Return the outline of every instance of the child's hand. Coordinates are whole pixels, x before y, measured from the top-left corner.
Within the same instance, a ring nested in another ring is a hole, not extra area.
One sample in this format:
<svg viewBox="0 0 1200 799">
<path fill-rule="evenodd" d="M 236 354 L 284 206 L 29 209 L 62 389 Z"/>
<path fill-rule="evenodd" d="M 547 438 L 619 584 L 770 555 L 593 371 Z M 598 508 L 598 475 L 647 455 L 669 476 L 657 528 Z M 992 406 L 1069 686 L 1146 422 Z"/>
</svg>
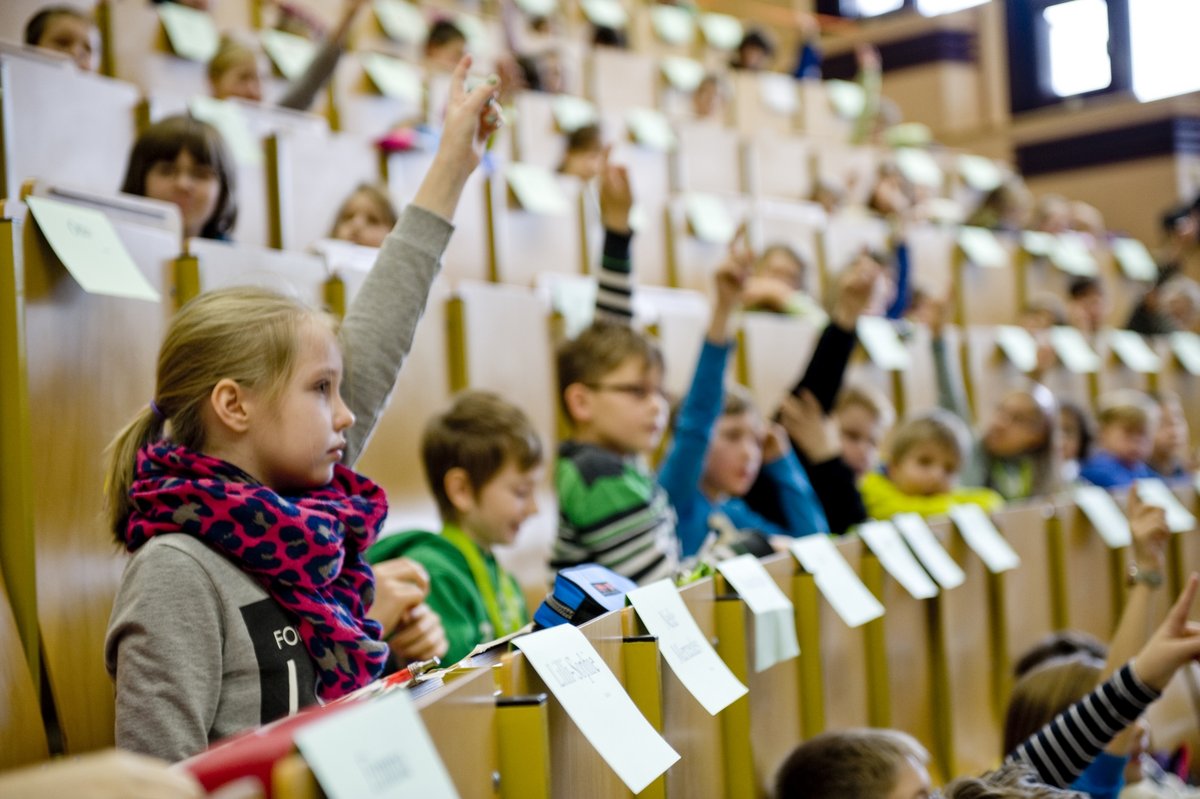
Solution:
<svg viewBox="0 0 1200 799">
<path fill-rule="evenodd" d="M 716 271 L 714 275 L 717 297 L 717 307 L 727 312 L 736 309 L 742 301 L 746 284 L 753 268 L 755 257 L 746 240 L 746 229 L 743 223 L 730 243 L 726 259 Z"/>
<path fill-rule="evenodd" d="M 772 422 L 767 424 L 763 437 L 762 450 L 762 463 L 767 464 L 773 463 L 784 457 L 790 451 L 791 447 L 786 430 L 780 424 Z"/>
<path fill-rule="evenodd" d="M 468 92 L 464 86 L 472 61 L 469 55 L 461 60 L 455 69 L 451 79 L 449 101 L 447 105 L 438 156 L 458 163 L 465 171 L 464 177 L 475 169 L 479 164 L 488 138 L 503 125 L 499 107 L 494 101 L 498 93 L 498 80 L 494 78 Z"/>
<path fill-rule="evenodd" d="M 753 309 L 758 309 L 776 312 L 785 312 L 796 290 L 788 282 L 776 276 L 762 274 L 750 276 L 745 283 L 743 301 L 746 308 Z"/>
<path fill-rule="evenodd" d="M 198 799 L 206 795 L 203 789 L 187 772 L 176 769 L 162 761 L 130 752 L 115 750 L 105 751 L 38 765 L 0 775 L 0 794 L 8 796 L 85 796 L 100 799 L 127 799 L 131 797 L 150 799 Z"/>
<path fill-rule="evenodd" d="M 819 403 L 811 391 L 804 389 L 798 397 L 789 395 L 783 402 L 780 409 L 780 421 L 790 438 L 811 463 L 823 463 L 839 455 L 841 450 L 840 437 L 833 419 L 825 415 Z"/>
<path fill-rule="evenodd" d="M 385 639 L 398 629 L 413 610 L 423 602 L 428 593 L 429 585 L 428 574 L 421 565 L 407 558 L 395 558 L 372 566 L 375 577 L 375 600 L 368 612 L 367 616 L 381 623 Z"/>
<path fill-rule="evenodd" d="M 863 253 L 855 262 L 838 276 L 835 300 L 831 316 L 835 324 L 844 330 L 852 331 L 856 328 L 857 320 L 872 299 L 883 270 L 883 266 L 867 253 Z"/>
<path fill-rule="evenodd" d="M 1165 566 L 1165 551 L 1170 535 L 1166 520 L 1166 511 L 1160 507 L 1146 503 L 1141 498 L 1135 485 L 1129 489 L 1128 502 L 1128 513 L 1132 535 L 1134 560 L 1140 570 L 1163 572 Z"/>
<path fill-rule="evenodd" d="M 448 649 L 448 642 L 439 616 L 428 605 L 420 604 L 402 622 L 388 642 L 392 651 L 401 661 L 428 660 L 434 657 L 443 657 Z"/>
<path fill-rule="evenodd" d="M 615 233 L 626 234 L 630 232 L 630 215 L 633 203 L 633 196 L 626 166 L 610 163 L 611 146 L 605 146 L 604 157 L 600 178 L 600 201 L 603 227 Z"/>
<path fill-rule="evenodd" d="M 1138 677 L 1148 686 L 1159 691 L 1163 689 L 1177 670 L 1187 662 L 1200 658 L 1200 623 L 1188 621 L 1188 615 L 1196 595 L 1199 578 L 1194 572 L 1190 577 L 1184 589 L 1165 619 L 1133 661 L 1133 668 Z"/>
</svg>

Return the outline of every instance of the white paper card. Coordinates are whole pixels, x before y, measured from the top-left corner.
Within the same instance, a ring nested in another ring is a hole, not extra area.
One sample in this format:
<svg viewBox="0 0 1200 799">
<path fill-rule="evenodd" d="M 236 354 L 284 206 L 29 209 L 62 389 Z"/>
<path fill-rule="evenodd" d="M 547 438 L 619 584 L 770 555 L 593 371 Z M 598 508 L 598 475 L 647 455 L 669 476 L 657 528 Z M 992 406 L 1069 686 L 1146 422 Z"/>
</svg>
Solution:
<svg viewBox="0 0 1200 799">
<path fill-rule="evenodd" d="M 757 76 L 762 102 L 772 111 L 782 115 L 790 115 L 796 112 L 798 105 L 798 100 L 795 79 L 790 75 L 781 73 L 761 72 Z"/>
<path fill-rule="evenodd" d="M 983 156 L 971 154 L 962 154 L 958 156 L 957 163 L 959 173 L 968 187 L 979 192 L 990 192 L 997 188 L 1003 183 L 1004 177 L 1002 169 L 992 160 Z"/>
<path fill-rule="evenodd" d="M 910 356 L 900 339 L 893 324 L 887 319 L 880 316 L 859 316 L 857 324 L 857 333 L 872 362 L 877 366 L 888 371 L 902 371 L 908 369 L 911 362 Z"/>
<path fill-rule="evenodd" d="M 1104 488 L 1093 485 L 1078 485 L 1073 490 L 1073 498 L 1077 506 L 1087 517 L 1092 526 L 1109 547 L 1115 549 L 1129 546 L 1132 542 L 1130 526 L 1127 519 L 1114 499 Z"/>
<path fill-rule="evenodd" d="M 1113 329 L 1108 332 L 1108 339 L 1110 347 L 1124 365 L 1134 372 L 1143 373 L 1157 373 L 1161 367 L 1161 358 L 1149 346 L 1144 338 L 1134 331 Z"/>
<path fill-rule="evenodd" d="M 650 8 L 651 21 L 653 29 L 660 40 L 667 44 L 676 46 L 689 44 L 695 39 L 695 23 L 691 13 L 683 8 L 675 6 L 655 5 Z"/>
<path fill-rule="evenodd" d="M 384 799 L 403 799 L 407 797 L 458 797 L 457 792 L 410 698 L 405 690 L 395 690 L 302 728 L 295 734 L 295 742 L 329 799 L 357 799 L 368 796 Z"/>
<path fill-rule="evenodd" d="M 517 638 L 512 642 L 519 648 L 580 731 L 606 762 L 633 793 L 639 793 L 681 758 L 642 715 L 599 654 L 578 628 L 564 624 Z"/>
<path fill-rule="evenodd" d="M 1101 360 L 1079 330 L 1073 327 L 1065 326 L 1056 326 L 1050 330 L 1050 342 L 1058 358 L 1067 370 L 1077 373 L 1092 373 L 1098 371 L 1101 365 Z"/>
<path fill-rule="evenodd" d="M 1112 252 L 1125 275 L 1132 280 L 1149 282 L 1155 280 L 1158 274 L 1158 268 L 1152 256 L 1144 244 L 1139 240 L 1128 238 L 1117 238 L 1112 245 Z"/>
<path fill-rule="evenodd" d="M 672 88 L 681 92 L 691 93 L 699 86 L 706 74 L 705 66 L 694 59 L 678 56 L 666 56 L 660 60 L 660 68 L 664 76 Z"/>
<path fill-rule="evenodd" d="M 557 126 L 563 133 L 569 133 L 591 124 L 595 124 L 599 118 L 597 110 L 591 102 L 582 98 L 570 95 L 561 94 L 555 96 L 552 106 L 552 112 Z"/>
<path fill-rule="evenodd" d="M 953 589 L 965 582 L 965 573 L 949 554 L 920 515 L 914 513 L 896 514 L 891 520 L 926 569 L 943 589 Z"/>
<path fill-rule="evenodd" d="M 1031 334 L 1024 328 L 1010 325 L 1001 325 L 996 328 L 996 337 L 997 343 L 1007 359 L 1020 371 L 1024 373 L 1032 372 L 1037 367 L 1037 343 Z"/>
<path fill-rule="evenodd" d="M 957 242 L 970 263 L 981 267 L 996 268 L 1005 267 L 1008 263 L 1008 257 L 1007 253 L 993 232 L 985 228 L 970 226 L 963 226 L 959 231 Z"/>
<path fill-rule="evenodd" d="M 680 681 L 710 715 L 715 715 L 747 692 L 747 688 L 739 682 L 714 649 L 697 624 L 672 581 L 665 579 L 627 593 L 627 598 L 649 633 L 657 638 L 661 654 Z"/>
<path fill-rule="evenodd" d="M 162 298 L 138 268 L 118 236 L 109 218 L 98 210 L 31 195 L 25 200 L 39 228 L 60 260 L 83 290 L 88 293 L 157 302 Z"/>
<path fill-rule="evenodd" d="M 731 241 L 736 233 L 736 223 L 721 199 L 713 195 L 698 193 L 690 193 L 685 199 L 685 210 L 688 223 L 696 238 L 712 244 L 726 244 Z"/>
<path fill-rule="evenodd" d="M 799 653 L 799 644 L 796 636 L 793 605 L 755 556 L 748 554 L 719 563 L 717 567 L 754 615 L 755 671 L 761 672 L 780 662 L 796 657 Z"/>
<path fill-rule="evenodd" d="M 301 77 L 316 53 L 316 45 L 304 37 L 277 30 L 269 29 L 260 32 L 260 40 L 266 52 L 285 79 L 290 81 Z"/>
<path fill-rule="evenodd" d="M 377 18 L 386 35 L 394 41 L 412 44 L 423 42 L 427 36 L 428 27 L 420 9 L 405 0 L 374 0 L 374 10 Z"/>
<path fill-rule="evenodd" d="M 420 103 L 423 96 L 423 84 L 420 70 L 413 65 L 399 59 L 379 53 L 361 53 L 360 58 L 364 70 L 374 85 L 384 96 L 414 104 Z"/>
<path fill-rule="evenodd" d="M 938 188 L 942 185 L 944 178 L 942 170 L 930 153 L 923 149 L 910 147 L 896 150 L 894 154 L 897 167 L 901 174 L 912 183 L 919 186 Z"/>
<path fill-rule="evenodd" d="M 624 8 L 618 0 L 581 0 L 581 6 L 584 13 L 590 22 L 597 26 L 615 29 L 623 29 L 628 23 L 628 15 Z"/>
<path fill-rule="evenodd" d="M 861 86 L 856 83 L 840 80 L 829 80 L 824 83 L 826 94 L 835 113 L 843 119 L 856 119 L 862 114 L 865 104 L 865 96 Z"/>
<path fill-rule="evenodd" d="M 795 540 L 790 547 L 792 553 L 806 571 L 813 575 L 818 588 L 834 610 L 850 628 L 854 628 L 883 615 L 884 609 L 881 603 L 873 596 L 843 557 L 828 534 L 818 534 L 805 536 Z"/>
<path fill-rule="evenodd" d="M 1093 276 L 1097 274 L 1098 268 L 1094 258 L 1081 237 L 1069 234 L 1062 234 L 1057 237 L 1049 254 L 1052 262 L 1060 269 L 1069 274 L 1081 276 Z"/>
<path fill-rule="evenodd" d="M 991 572 L 998 573 L 1016 568 L 1020 563 L 1020 558 L 1007 541 L 999 532 L 986 512 L 979 505 L 963 504 L 950 507 L 949 514 L 969 547 L 980 557 Z"/>
<path fill-rule="evenodd" d="M 517 0 L 516 5 L 525 13 L 533 17 L 548 17 L 558 10 L 558 4 L 557 0 Z"/>
<path fill-rule="evenodd" d="M 208 123 L 218 130 L 238 163 L 247 166 L 257 166 L 263 162 L 263 149 L 261 143 L 254 135 L 242 110 L 233 103 L 198 95 L 189 100 L 189 109 L 194 117 Z"/>
<path fill-rule="evenodd" d="M 1193 332 L 1175 332 L 1170 335 L 1172 349 L 1176 357 L 1185 370 L 1194 375 L 1200 375 L 1200 335 Z"/>
<path fill-rule="evenodd" d="M 534 214 L 546 216 L 565 216 L 569 209 L 569 203 L 554 175 L 548 169 L 534 164 L 524 163 L 511 163 L 505 170 L 505 175 L 509 185 L 523 209 Z"/>
<path fill-rule="evenodd" d="M 1023 248 L 1030 254 L 1039 257 L 1048 257 L 1054 249 L 1056 243 L 1056 239 L 1054 235 L 1050 233 L 1039 231 L 1025 231 L 1021 234 Z"/>
<path fill-rule="evenodd" d="M 1163 508 L 1166 512 L 1166 522 L 1171 532 L 1176 533 L 1191 532 L 1196 526 L 1195 517 L 1185 508 L 1178 498 L 1162 480 L 1151 478 L 1138 479 L 1136 484 L 1139 496 L 1146 503 Z"/>
<path fill-rule="evenodd" d="M 937 595 L 938 591 L 937 587 L 915 558 L 895 527 L 888 521 L 873 521 L 859 525 L 858 534 L 876 556 L 884 567 L 906 590 L 914 599 L 926 599 Z"/>
<path fill-rule="evenodd" d="M 649 149 L 662 152 L 668 152 L 676 148 L 677 140 L 666 116 L 654 109 L 631 109 L 626 112 L 626 123 L 631 136 L 636 143 Z"/>
<path fill-rule="evenodd" d="M 733 16 L 716 13 L 708 13 L 700 15 L 700 26 L 706 42 L 710 47 L 721 50 L 733 50 L 739 45 L 743 36 L 743 28 L 740 20 Z"/>
<path fill-rule="evenodd" d="M 213 19 L 209 13 L 175 3 L 163 3 L 157 7 L 160 20 L 165 30 L 173 52 L 182 58 L 207 64 L 218 51 L 220 44 L 220 37 Z"/>
</svg>

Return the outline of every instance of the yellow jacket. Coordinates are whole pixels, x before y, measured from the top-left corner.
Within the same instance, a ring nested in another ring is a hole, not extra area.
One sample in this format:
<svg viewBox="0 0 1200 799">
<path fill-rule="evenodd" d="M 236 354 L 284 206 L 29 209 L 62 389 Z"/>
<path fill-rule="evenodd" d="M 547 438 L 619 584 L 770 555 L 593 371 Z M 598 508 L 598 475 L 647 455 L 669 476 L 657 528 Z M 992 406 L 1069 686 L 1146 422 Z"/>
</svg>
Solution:
<svg viewBox="0 0 1200 799">
<path fill-rule="evenodd" d="M 898 513 L 917 513 L 923 516 L 945 515 L 952 506 L 962 504 L 976 504 L 991 512 L 1003 507 L 1004 501 L 1000 494 L 989 488 L 958 488 L 948 493 L 926 496 L 905 494 L 885 475 L 872 471 L 864 477 L 860 486 L 860 493 L 868 516 L 875 519 L 888 519 Z"/>
</svg>

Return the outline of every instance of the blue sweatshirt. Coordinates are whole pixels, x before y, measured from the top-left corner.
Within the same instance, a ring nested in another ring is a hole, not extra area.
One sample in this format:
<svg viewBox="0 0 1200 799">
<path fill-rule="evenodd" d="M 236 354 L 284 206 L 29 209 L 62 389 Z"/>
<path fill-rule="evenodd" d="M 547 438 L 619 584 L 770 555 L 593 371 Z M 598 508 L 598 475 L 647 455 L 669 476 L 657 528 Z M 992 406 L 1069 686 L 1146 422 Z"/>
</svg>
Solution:
<svg viewBox="0 0 1200 799">
<path fill-rule="evenodd" d="M 1107 489 L 1127 487 L 1138 479 L 1159 477 L 1145 462 L 1138 462 L 1131 465 L 1120 460 L 1107 451 L 1099 450 L 1083 463 L 1080 472 L 1080 477 L 1088 482 Z"/>
</svg>

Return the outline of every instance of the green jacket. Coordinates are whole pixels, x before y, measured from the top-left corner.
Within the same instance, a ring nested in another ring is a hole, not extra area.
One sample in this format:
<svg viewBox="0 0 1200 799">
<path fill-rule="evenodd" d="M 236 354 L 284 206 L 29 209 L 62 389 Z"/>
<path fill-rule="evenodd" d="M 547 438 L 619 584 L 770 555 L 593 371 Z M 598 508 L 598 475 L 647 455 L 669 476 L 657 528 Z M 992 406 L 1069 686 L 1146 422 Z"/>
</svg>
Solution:
<svg viewBox="0 0 1200 799">
<path fill-rule="evenodd" d="M 382 538 L 367 551 L 367 559 L 373 564 L 403 556 L 418 562 L 427 569 L 430 579 L 430 590 L 426 602 L 440 617 L 450 646 L 443 660 L 444 665 L 456 663 L 467 655 L 480 643 L 495 639 L 497 635 L 490 620 L 481 594 L 472 577 L 467 561 L 459 551 L 438 533 L 423 531 L 409 531 Z M 524 596 L 514 577 L 501 568 L 491 553 L 480 548 L 489 575 L 497 586 L 501 579 L 509 581 L 519 598 Z M 521 599 L 522 624 L 528 623 L 528 611 Z"/>
</svg>

